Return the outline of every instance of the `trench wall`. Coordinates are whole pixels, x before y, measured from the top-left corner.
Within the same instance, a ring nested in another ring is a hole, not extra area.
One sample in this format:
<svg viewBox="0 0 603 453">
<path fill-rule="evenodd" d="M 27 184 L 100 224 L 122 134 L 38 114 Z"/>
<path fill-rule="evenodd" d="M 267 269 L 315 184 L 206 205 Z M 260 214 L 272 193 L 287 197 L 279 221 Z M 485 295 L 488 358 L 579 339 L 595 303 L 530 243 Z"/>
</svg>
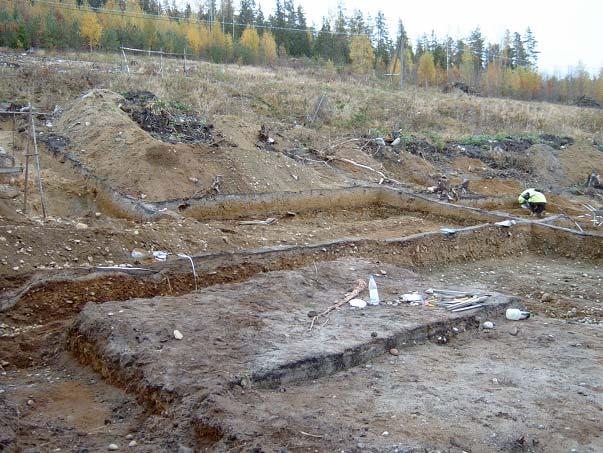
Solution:
<svg viewBox="0 0 603 453">
<path fill-rule="evenodd" d="M 253 216 L 266 216 L 294 211 L 331 210 L 345 208 L 357 208 L 383 205 L 404 210 L 429 213 L 466 221 L 484 222 L 502 220 L 509 217 L 503 214 L 490 213 L 481 209 L 450 204 L 432 200 L 425 196 L 417 195 L 403 189 L 396 189 L 385 186 L 366 186 L 335 189 L 324 189 L 293 192 L 282 192 L 251 194 L 232 194 L 198 198 L 185 198 L 153 202 L 145 202 L 127 194 L 116 190 L 104 179 L 95 175 L 93 171 L 81 162 L 76 154 L 69 152 L 62 146 L 54 144 L 47 139 L 45 149 L 55 158 L 79 173 L 96 192 L 96 207 L 106 213 L 114 216 L 137 220 L 151 220 L 165 217 L 167 209 L 199 220 L 214 219 L 234 219 Z"/>
</svg>

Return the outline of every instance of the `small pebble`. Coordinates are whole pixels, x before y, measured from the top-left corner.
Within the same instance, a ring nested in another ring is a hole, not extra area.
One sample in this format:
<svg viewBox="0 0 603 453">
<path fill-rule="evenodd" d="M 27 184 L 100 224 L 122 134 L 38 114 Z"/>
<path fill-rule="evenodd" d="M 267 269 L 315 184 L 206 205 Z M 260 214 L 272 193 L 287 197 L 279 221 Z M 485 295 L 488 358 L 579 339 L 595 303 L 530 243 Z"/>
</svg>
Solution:
<svg viewBox="0 0 603 453">
<path fill-rule="evenodd" d="M 318 312 L 314 310 L 312 310 L 308 312 L 307 315 L 309 318 L 313 318 L 317 316 L 318 316 Z"/>
<path fill-rule="evenodd" d="M 519 332 L 519 329 L 517 327 L 513 327 L 510 331 L 510 335 L 515 336 L 517 336 Z"/>
<path fill-rule="evenodd" d="M 371 335 L 371 337 L 376 338 L 378 336 L 377 332 L 372 332 Z"/>
<path fill-rule="evenodd" d="M 30 398 L 27 402 L 27 405 L 31 407 L 34 406 L 35 402 L 31 399 Z"/>
<path fill-rule="evenodd" d="M 487 321 L 483 323 L 483 328 L 486 329 L 493 329 L 495 324 L 490 321 Z"/>
<path fill-rule="evenodd" d="M 133 441 L 130 441 L 128 445 L 129 447 L 133 447 L 137 445 L 137 441 L 135 440 L 131 440 Z"/>
<path fill-rule="evenodd" d="M 174 338 L 178 340 L 182 340 L 183 338 L 183 334 L 178 330 L 174 330 L 173 332 Z"/>
<path fill-rule="evenodd" d="M 398 356 L 399 354 L 399 350 L 395 348 L 393 348 L 389 350 L 389 352 L 391 355 Z"/>
<path fill-rule="evenodd" d="M 111 444 L 108 446 L 108 450 L 111 451 L 115 451 L 119 449 L 118 445 L 116 444 Z"/>
<path fill-rule="evenodd" d="M 133 434 L 128 434 L 124 437 L 128 440 L 132 440 L 134 438 Z"/>
<path fill-rule="evenodd" d="M 384 431 L 382 434 L 382 436 L 389 436 L 389 432 L 388 431 Z"/>
</svg>

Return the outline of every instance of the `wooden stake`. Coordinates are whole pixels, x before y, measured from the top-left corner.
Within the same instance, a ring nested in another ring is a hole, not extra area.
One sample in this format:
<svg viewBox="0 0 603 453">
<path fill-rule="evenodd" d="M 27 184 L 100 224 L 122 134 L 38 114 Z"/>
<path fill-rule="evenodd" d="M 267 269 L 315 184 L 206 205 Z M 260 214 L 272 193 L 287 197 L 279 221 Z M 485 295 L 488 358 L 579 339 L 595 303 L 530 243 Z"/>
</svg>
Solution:
<svg viewBox="0 0 603 453">
<path fill-rule="evenodd" d="M 163 76 L 163 51 L 161 48 L 160 59 L 160 74 L 162 78 Z"/>
<path fill-rule="evenodd" d="M 41 200 L 43 218 L 46 218 L 46 206 L 44 196 L 42 180 L 39 152 L 37 144 L 36 132 L 35 127 L 35 123 L 32 113 L 31 115 L 32 109 L 31 103 L 29 103 L 30 121 L 34 147 L 34 153 L 36 165 L 36 169 L 38 177 L 38 188 Z"/>
<path fill-rule="evenodd" d="M 128 75 L 130 74 L 129 66 L 127 60 L 123 47 L 121 49 L 124 60 L 126 67 Z"/>
<path fill-rule="evenodd" d="M 29 166 L 29 141 L 28 139 L 26 143 L 25 154 L 25 174 L 24 179 L 25 183 L 24 190 L 23 213 L 25 214 L 27 211 L 27 204 L 28 188 Z"/>
</svg>

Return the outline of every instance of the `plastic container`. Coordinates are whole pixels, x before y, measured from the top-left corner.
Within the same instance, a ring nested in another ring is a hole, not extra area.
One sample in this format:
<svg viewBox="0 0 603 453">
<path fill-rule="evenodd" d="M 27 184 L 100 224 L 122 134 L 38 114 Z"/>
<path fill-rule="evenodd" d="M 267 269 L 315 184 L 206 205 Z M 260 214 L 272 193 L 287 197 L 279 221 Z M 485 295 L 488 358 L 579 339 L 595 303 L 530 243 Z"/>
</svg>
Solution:
<svg viewBox="0 0 603 453">
<path fill-rule="evenodd" d="M 377 286 L 374 277 L 370 274 L 368 289 L 369 287 L 369 297 L 370 295 L 369 301 L 368 301 L 370 305 L 377 305 L 380 303 Z"/>
<path fill-rule="evenodd" d="M 521 311 L 521 310 L 514 308 L 510 308 L 506 310 L 506 318 L 509 320 L 514 320 L 514 321 L 526 319 L 530 317 L 530 312 Z"/>
</svg>

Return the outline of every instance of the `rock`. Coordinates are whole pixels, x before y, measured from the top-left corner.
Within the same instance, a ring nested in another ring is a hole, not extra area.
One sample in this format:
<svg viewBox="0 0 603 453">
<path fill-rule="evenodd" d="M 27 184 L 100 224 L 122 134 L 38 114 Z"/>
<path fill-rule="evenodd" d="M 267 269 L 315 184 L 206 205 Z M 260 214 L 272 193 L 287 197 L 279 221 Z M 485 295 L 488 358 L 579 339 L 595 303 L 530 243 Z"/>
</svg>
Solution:
<svg viewBox="0 0 603 453">
<path fill-rule="evenodd" d="M 251 382 L 248 376 L 243 376 L 245 377 L 242 377 L 239 383 L 242 388 L 248 388 L 251 386 Z"/>
<path fill-rule="evenodd" d="M 382 436 L 389 436 L 389 432 L 388 431 L 384 431 L 382 434 Z"/>
<path fill-rule="evenodd" d="M 99 212 L 95 212 L 95 216 L 96 218 L 100 218 L 101 217 L 101 213 Z"/>
<path fill-rule="evenodd" d="M 198 183 L 199 181 L 199 179 L 195 177 L 190 177 L 188 178 L 190 182 L 194 183 Z"/>
<path fill-rule="evenodd" d="M 494 329 L 494 323 L 490 321 L 487 321 L 482 324 L 482 325 L 484 329 Z"/>
<path fill-rule="evenodd" d="M 35 402 L 31 399 L 30 399 L 27 401 L 27 405 L 31 407 L 35 405 Z"/>
<path fill-rule="evenodd" d="M 108 446 L 108 450 L 111 451 L 115 451 L 119 449 L 118 445 L 116 444 L 111 444 Z"/>
<path fill-rule="evenodd" d="M 314 318 L 318 316 L 318 312 L 314 310 L 312 310 L 308 312 L 307 315 L 310 318 Z"/>
<path fill-rule="evenodd" d="M 75 229 L 78 230 L 84 230 L 88 228 L 88 225 L 84 223 L 80 222 L 78 222 L 77 224 L 76 222 Z"/>
<path fill-rule="evenodd" d="M 20 193 L 19 191 L 7 185 L 2 184 L 1 186 L 0 184 L 0 198 L 5 199 L 12 199 L 17 197 L 21 194 Z"/>
<path fill-rule="evenodd" d="M 519 329 L 517 327 L 513 327 L 510 331 L 510 335 L 515 336 L 517 336 L 519 332 Z"/>
<path fill-rule="evenodd" d="M 378 336 L 377 332 L 371 332 L 371 336 L 372 338 L 376 338 Z"/>
<path fill-rule="evenodd" d="M 174 338 L 178 340 L 182 340 L 183 338 L 183 334 L 178 330 L 174 330 L 173 332 Z"/>
<path fill-rule="evenodd" d="M 149 259 L 153 256 L 148 252 L 139 248 L 134 248 L 131 253 L 131 257 L 136 260 Z"/>
<path fill-rule="evenodd" d="M 137 446 L 137 441 L 135 440 L 133 440 L 129 442 L 128 446 L 131 447 Z"/>
<path fill-rule="evenodd" d="M 128 440 L 132 440 L 134 438 L 133 434 L 128 434 L 124 437 Z"/>
<path fill-rule="evenodd" d="M 393 348 L 389 350 L 389 352 L 390 354 L 395 356 L 399 356 L 399 350 L 395 348 Z"/>
<path fill-rule="evenodd" d="M 555 298 L 552 294 L 548 293 L 543 293 L 541 297 L 541 301 L 544 302 L 551 302 L 555 300 Z"/>
</svg>

